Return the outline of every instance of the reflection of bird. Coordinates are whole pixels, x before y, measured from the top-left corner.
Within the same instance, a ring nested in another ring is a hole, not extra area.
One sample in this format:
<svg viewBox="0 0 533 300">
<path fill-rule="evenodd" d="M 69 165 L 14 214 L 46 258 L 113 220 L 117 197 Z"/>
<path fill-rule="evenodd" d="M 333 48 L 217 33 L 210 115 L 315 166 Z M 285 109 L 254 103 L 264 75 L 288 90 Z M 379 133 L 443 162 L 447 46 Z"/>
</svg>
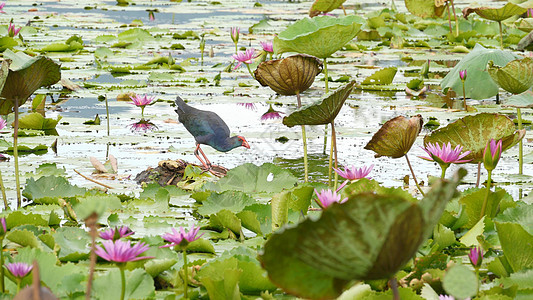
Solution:
<svg viewBox="0 0 533 300">
<path fill-rule="evenodd" d="M 214 112 L 200 110 L 192 107 L 187 104 L 178 96 L 175 102 L 177 106 L 175 111 L 178 115 L 178 119 L 195 138 L 197 145 L 194 154 L 206 169 L 211 169 L 211 164 L 200 147 L 200 144 L 208 145 L 221 152 L 227 152 L 239 146 L 250 148 L 248 143 L 243 136 L 234 136 L 230 137 L 230 130 L 224 121 Z M 199 155 L 199 151 L 205 160 L 205 162 Z"/>
</svg>

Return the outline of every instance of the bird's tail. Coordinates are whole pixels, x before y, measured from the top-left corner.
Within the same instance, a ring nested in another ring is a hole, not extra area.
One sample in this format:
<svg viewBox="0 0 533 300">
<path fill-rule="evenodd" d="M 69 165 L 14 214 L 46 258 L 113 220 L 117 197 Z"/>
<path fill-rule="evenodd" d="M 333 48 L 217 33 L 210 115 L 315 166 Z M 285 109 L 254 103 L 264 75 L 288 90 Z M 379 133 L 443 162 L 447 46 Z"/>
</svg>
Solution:
<svg viewBox="0 0 533 300">
<path fill-rule="evenodd" d="M 179 111 L 185 112 L 186 113 L 189 107 L 181 97 L 177 96 L 175 102 L 175 103 L 177 107 L 175 110 L 175 112 L 179 114 Z"/>
</svg>

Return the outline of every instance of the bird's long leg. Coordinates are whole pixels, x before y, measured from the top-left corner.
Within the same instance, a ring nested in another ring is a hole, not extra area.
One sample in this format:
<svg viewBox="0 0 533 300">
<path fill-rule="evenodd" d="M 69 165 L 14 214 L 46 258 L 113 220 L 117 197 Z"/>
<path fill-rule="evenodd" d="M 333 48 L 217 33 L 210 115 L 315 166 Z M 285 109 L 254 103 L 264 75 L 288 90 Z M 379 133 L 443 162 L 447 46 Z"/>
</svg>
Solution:
<svg viewBox="0 0 533 300">
<path fill-rule="evenodd" d="M 209 170 L 212 166 L 211 162 L 209 161 L 202 149 L 201 150 L 199 143 L 197 146 L 197 150 L 199 150 L 199 151 L 202 155 L 205 160 L 206 163 L 208 167 Z"/>
<path fill-rule="evenodd" d="M 210 162 L 208 161 L 200 147 L 200 144 L 197 144 L 197 146 L 195 150 L 194 149 L 194 153 L 197 158 L 202 164 L 206 170 L 209 170 L 211 166 Z M 208 164 L 200 157 L 199 152 L 200 151 L 206 160 L 207 160 Z"/>
</svg>

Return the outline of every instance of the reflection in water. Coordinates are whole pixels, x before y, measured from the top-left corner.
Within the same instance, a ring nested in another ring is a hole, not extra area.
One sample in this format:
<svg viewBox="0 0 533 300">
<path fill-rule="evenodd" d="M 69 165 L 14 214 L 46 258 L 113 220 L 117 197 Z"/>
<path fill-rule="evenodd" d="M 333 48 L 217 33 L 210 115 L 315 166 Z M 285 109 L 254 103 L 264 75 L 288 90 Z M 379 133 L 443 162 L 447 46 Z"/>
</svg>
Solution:
<svg viewBox="0 0 533 300">
<path fill-rule="evenodd" d="M 271 104 L 270 105 L 268 111 L 261 116 L 261 120 L 276 119 L 282 118 L 281 117 L 281 113 L 278 111 L 274 110 Z"/>
<path fill-rule="evenodd" d="M 141 131 L 145 132 L 154 130 L 159 128 L 155 125 L 155 124 L 146 119 L 141 119 L 141 120 L 128 126 L 132 132 L 136 132 Z"/>
<path fill-rule="evenodd" d="M 247 109 L 256 111 L 256 107 L 254 103 L 237 103 L 237 105 L 245 107 Z"/>
</svg>

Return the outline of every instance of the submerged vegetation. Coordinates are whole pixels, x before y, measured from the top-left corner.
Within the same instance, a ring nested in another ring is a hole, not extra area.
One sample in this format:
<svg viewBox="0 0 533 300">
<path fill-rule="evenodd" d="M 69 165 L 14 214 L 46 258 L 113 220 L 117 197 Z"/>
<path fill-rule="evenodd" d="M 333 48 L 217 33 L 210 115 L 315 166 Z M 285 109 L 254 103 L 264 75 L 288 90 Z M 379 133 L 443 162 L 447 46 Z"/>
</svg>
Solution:
<svg viewBox="0 0 533 300">
<path fill-rule="evenodd" d="M 533 37 L 533 4 L 528 1 L 499 2 L 490 7 L 462 7 L 453 1 L 397 0 L 382 7 L 370 1 L 321 0 L 297 2 L 123 0 L 86 3 L 69 1 L 14 2 L 0 3 L 0 115 L 0 187 L 4 208 L 0 215 L 0 299 L 30 299 L 35 291 L 62 299 L 430 299 L 529 299 L 533 297 L 533 217 L 531 123 L 533 72 L 529 50 Z M 250 150 L 221 153 L 199 145 L 203 143 L 224 152 L 242 146 Z M 177 125 L 175 98 L 183 115 Z M 219 162 L 212 165 L 204 151 Z M 193 164 L 195 154 L 203 165 Z"/>
</svg>

